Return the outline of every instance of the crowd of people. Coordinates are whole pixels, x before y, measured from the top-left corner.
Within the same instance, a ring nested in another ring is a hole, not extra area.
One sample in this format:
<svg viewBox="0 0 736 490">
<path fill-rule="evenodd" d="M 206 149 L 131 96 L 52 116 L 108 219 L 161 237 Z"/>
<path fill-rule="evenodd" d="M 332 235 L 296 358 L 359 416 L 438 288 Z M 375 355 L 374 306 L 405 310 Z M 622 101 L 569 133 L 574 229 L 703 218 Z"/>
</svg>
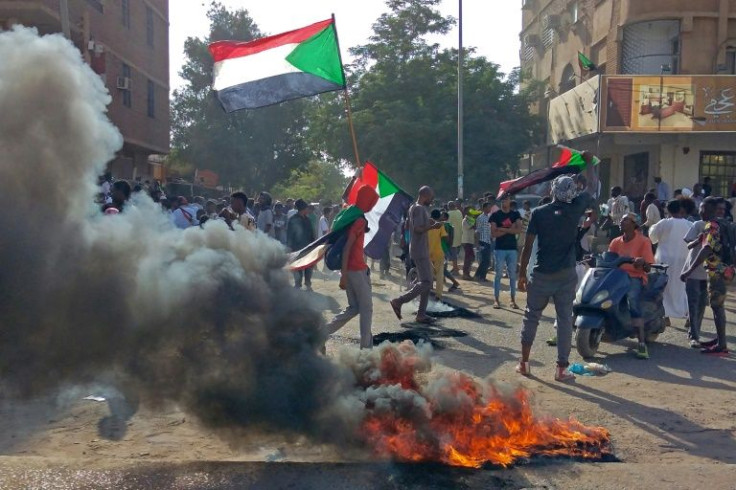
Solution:
<svg viewBox="0 0 736 490">
<path fill-rule="evenodd" d="M 608 251 L 634 259 L 622 267 L 631 280 L 627 297 L 633 335 L 639 340 L 635 355 L 642 360 L 649 357 L 641 309 L 641 295 L 646 286 L 651 264 L 667 263 L 669 279 L 664 295 L 665 322 L 672 318 L 686 318 L 690 345 L 710 355 L 727 355 L 725 308 L 726 289 L 733 276 L 734 248 L 736 242 L 730 201 L 713 195 L 709 180 L 690 189 L 676 189 L 671 195 L 667 184 L 658 178 L 639 204 L 627 198 L 618 186 L 611 188 L 609 201 L 597 205 L 597 175 L 560 176 L 551 183 L 549 196 L 541 199 L 534 208 L 528 199 L 519 203 L 508 194 L 498 200 L 491 192 L 472 200 L 454 200 L 439 204 L 431 187 L 422 187 L 396 233 L 396 246 L 400 247 L 407 277 L 412 279 L 406 293 L 390 301 L 390 306 L 399 320 L 403 319 L 402 306 L 419 299 L 415 322 L 425 325 L 436 321 L 426 313 L 431 291 L 441 301 L 447 280 L 450 285 L 448 293 L 463 293 L 461 280 L 488 283 L 488 273 L 494 273 L 492 307 L 518 309 L 517 289 L 527 294 L 521 330 L 521 357 L 516 371 L 525 376 L 530 373 L 529 359 L 543 309 L 552 301 L 556 312 L 556 335 L 546 342 L 558 348 L 558 359 L 554 378 L 563 382 L 575 377 L 568 370 L 573 331 L 573 304 L 581 278 L 582 259 L 595 251 L 594 241 L 609 242 Z M 370 271 L 363 249 L 368 223 L 364 216 L 378 200 L 374 190 L 365 188 L 348 223 L 342 206 L 319 206 L 297 198 L 275 203 L 270 193 L 263 191 L 253 200 L 241 191 L 217 200 L 200 197 L 166 196 L 158 184 L 134 189 L 125 181 L 101 183 L 100 200 L 104 214 L 121 213 L 133 192 L 149 192 L 178 229 L 200 226 L 210 220 L 223 220 L 231 228 L 235 225 L 270 236 L 292 251 L 298 251 L 338 227 L 347 229 L 340 271 L 340 287 L 346 291 L 349 306 L 325 326 L 326 335 L 335 332 L 356 316 L 360 316 L 361 348 L 372 347 L 371 323 L 373 310 Z M 704 311 L 709 304 L 713 311 L 716 337 L 708 342 L 701 339 Z M 293 272 L 295 288 L 312 289 L 312 267 Z M 380 262 L 380 275 L 390 274 L 393 243 L 389 243 Z M 508 302 L 501 295 L 503 281 L 508 281 Z"/>
</svg>

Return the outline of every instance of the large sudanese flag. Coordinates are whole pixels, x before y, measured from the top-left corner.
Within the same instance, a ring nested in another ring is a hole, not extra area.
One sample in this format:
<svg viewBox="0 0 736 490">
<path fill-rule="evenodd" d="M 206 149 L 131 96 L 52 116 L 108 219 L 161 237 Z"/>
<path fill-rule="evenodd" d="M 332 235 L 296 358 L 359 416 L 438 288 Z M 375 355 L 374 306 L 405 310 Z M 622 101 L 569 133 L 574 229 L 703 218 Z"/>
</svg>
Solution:
<svg viewBox="0 0 736 490">
<path fill-rule="evenodd" d="M 264 107 L 290 100 L 345 88 L 345 78 L 340 56 L 336 31 L 333 18 L 300 29 L 248 42 L 220 41 L 210 44 L 209 49 L 215 63 L 213 89 L 226 112 Z"/>
<path fill-rule="evenodd" d="M 501 199 L 505 194 L 515 194 L 529 187 L 553 180 L 560 175 L 576 174 L 581 172 L 588 166 L 583 157 L 582 152 L 561 145 L 561 154 L 557 162 L 550 167 L 537 170 L 519 178 L 507 181 L 501 183 L 497 199 Z M 600 161 L 597 157 L 593 157 L 593 165 L 598 165 Z"/>
</svg>

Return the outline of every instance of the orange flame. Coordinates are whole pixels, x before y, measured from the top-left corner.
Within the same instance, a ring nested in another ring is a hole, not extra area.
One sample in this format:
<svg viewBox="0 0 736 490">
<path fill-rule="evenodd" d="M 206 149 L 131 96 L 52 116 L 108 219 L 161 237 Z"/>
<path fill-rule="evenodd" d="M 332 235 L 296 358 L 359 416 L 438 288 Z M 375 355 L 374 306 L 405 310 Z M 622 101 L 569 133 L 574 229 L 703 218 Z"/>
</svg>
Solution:
<svg viewBox="0 0 736 490">
<path fill-rule="evenodd" d="M 410 342 L 398 346 L 388 345 L 382 346 L 378 363 L 371 375 L 361 380 L 368 396 L 366 403 L 367 415 L 362 422 L 361 435 L 379 456 L 407 462 L 438 462 L 449 465 L 478 468 L 487 463 L 508 466 L 519 460 L 533 456 L 564 456 L 598 460 L 610 453 L 610 437 L 607 429 L 588 427 L 573 419 L 565 420 L 535 417 L 530 404 L 528 392 L 520 387 L 512 395 L 505 395 L 488 382 L 481 384 L 462 372 L 446 373 L 431 381 L 419 380 L 420 371 L 430 369 L 421 365 L 421 356 Z"/>
</svg>

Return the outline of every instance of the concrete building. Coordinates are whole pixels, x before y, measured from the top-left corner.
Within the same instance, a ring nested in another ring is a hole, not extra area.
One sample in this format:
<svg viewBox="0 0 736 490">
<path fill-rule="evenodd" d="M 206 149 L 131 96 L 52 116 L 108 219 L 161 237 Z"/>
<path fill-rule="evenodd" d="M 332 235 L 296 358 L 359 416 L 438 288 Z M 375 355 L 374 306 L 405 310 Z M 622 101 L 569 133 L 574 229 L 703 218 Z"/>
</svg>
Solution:
<svg viewBox="0 0 736 490">
<path fill-rule="evenodd" d="M 563 144 L 596 152 L 603 160 L 601 171 L 605 198 L 611 185 L 622 185 L 629 198 L 640 199 L 653 184 L 654 177 L 659 176 L 673 188 L 689 187 L 709 176 L 715 193 L 728 196 L 736 179 L 736 41 L 736 0 L 523 0 L 521 66 L 531 78 L 545 83 L 546 93 L 537 110 L 548 118 L 547 145 L 531 150 L 521 169 L 547 167 L 555 157 L 554 145 Z M 598 66 L 597 71 L 584 71 L 579 64 L 578 52 Z"/>
<path fill-rule="evenodd" d="M 125 145 L 108 167 L 116 178 L 134 179 L 151 177 L 153 172 L 148 157 L 168 153 L 170 133 L 169 94 L 169 39 L 168 0 L 0 0 L 0 26 L 8 28 L 16 23 L 36 27 L 41 34 L 65 32 L 79 49 L 94 71 L 102 77 L 113 99 L 108 115 L 124 136 Z"/>
</svg>

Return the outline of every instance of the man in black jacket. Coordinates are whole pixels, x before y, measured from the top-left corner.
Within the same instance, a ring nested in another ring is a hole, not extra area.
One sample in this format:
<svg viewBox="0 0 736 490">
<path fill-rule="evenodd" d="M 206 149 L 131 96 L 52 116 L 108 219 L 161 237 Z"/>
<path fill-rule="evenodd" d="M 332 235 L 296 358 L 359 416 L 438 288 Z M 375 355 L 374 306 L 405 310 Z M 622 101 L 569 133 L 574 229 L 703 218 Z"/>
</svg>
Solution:
<svg viewBox="0 0 736 490">
<path fill-rule="evenodd" d="M 287 246 L 293 251 L 298 251 L 310 244 L 315 240 L 314 230 L 310 220 L 307 216 L 309 212 L 307 203 L 303 199 L 298 199 L 295 203 L 296 214 L 289 218 L 287 225 Z M 302 286 L 302 279 L 307 289 L 311 291 L 312 267 L 301 271 L 294 271 L 295 288 L 300 289 Z"/>
</svg>

